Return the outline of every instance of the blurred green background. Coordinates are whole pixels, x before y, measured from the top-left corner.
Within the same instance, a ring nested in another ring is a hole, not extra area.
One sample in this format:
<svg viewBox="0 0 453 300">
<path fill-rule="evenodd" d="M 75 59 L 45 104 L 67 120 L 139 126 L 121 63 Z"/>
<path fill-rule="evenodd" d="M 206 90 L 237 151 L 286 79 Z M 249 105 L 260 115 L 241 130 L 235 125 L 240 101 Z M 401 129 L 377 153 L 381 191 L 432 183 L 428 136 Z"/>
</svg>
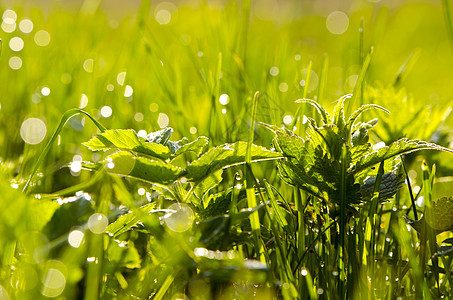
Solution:
<svg viewBox="0 0 453 300">
<path fill-rule="evenodd" d="M 0 128 L 1 158 L 8 160 L 42 149 L 43 143 L 26 147 L 18 131 L 26 118 L 37 117 L 44 122 L 49 136 L 63 112 L 70 108 L 81 107 L 98 118 L 106 127 L 143 129 L 150 132 L 166 125 L 173 126 L 179 136 L 210 135 L 215 144 L 240 138 L 248 116 L 248 99 L 257 89 L 262 95 L 257 120 L 281 125 L 284 115 L 293 115 L 297 107 L 293 101 L 302 97 L 307 69 L 312 62 L 308 98 L 318 98 L 324 106 L 331 106 L 338 97 L 351 93 L 364 57 L 373 45 L 374 52 L 366 80 L 368 86 L 383 88 L 393 85 L 402 66 L 410 66 L 396 86 L 406 90 L 416 105 L 446 105 L 453 97 L 453 54 L 440 1 L 252 1 L 248 21 L 246 11 L 241 11 L 241 1 L 113 1 L 88 0 L 84 1 L 2 1 L 0 6 L 3 11 L 1 69 Z M 79 152 L 78 145 L 93 133 L 93 127 L 83 131 L 84 122 L 72 122 L 62 137 L 61 154 Z M 319 93 L 320 75 L 324 57 L 328 57 L 325 88 Z M 384 106 L 393 105 L 386 99 L 366 99 Z M 229 96 L 229 103 L 223 106 L 217 99 L 224 93 Z M 111 107 L 111 116 L 107 111 L 103 118 L 100 108 Z M 396 120 L 403 112 L 393 111 Z"/>
</svg>

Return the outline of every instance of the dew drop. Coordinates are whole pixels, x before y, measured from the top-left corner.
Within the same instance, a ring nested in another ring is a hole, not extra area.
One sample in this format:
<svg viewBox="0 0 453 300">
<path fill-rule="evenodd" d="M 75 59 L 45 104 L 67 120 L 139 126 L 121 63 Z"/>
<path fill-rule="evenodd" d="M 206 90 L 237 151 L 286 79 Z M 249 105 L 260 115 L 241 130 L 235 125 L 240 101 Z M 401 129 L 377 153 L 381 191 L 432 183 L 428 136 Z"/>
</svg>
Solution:
<svg viewBox="0 0 453 300">
<path fill-rule="evenodd" d="M 20 130 L 20 134 L 25 143 L 31 144 L 34 145 L 41 143 L 44 139 L 45 138 L 47 129 L 45 124 L 41 119 L 35 118 L 27 118 L 22 124 Z"/>
</svg>

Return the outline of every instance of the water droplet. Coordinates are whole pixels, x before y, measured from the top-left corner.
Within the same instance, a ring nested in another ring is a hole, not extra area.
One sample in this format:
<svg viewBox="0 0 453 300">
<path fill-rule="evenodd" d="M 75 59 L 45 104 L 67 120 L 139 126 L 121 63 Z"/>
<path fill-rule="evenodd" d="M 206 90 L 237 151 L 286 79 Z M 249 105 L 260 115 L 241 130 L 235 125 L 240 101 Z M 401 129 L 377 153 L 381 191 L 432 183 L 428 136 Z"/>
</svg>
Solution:
<svg viewBox="0 0 453 300">
<path fill-rule="evenodd" d="M 57 297 L 62 294 L 65 288 L 66 282 L 66 278 L 64 274 L 59 270 L 55 268 L 48 268 L 43 277 L 42 284 L 43 282 L 43 288 L 41 292 L 44 296 L 49 297 Z"/>
<path fill-rule="evenodd" d="M 197 132 L 197 128 L 195 127 L 190 127 L 189 132 L 192 134 L 196 134 Z"/>
<path fill-rule="evenodd" d="M 112 112 L 112 108 L 109 106 L 103 106 L 100 111 L 102 117 L 107 118 L 111 116 L 113 111 Z"/>
<path fill-rule="evenodd" d="M 14 20 L 10 18 L 8 18 L 3 21 L 1 26 L 2 30 L 6 33 L 13 33 L 16 28 L 16 24 Z"/>
<path fill-rule="evenodd" d="M 82 168 L 82 163 L 79 161 L 74 161 L 70 163 L 70 170 L 72 175 L 74 176 L 78 176 Z"/>
<path fill-rule="evenodd" d="M 339 35 L 344 33 L 347 31 L 349 24 L 349 19 L 347 15 L 343 12 L 339 11 L 335 11 L 331 13 L 327 16 L 326 22 L 326 26 L 327 28 L 331 33 Z"/>
<path fill-rule="evenodd" d="M 70 245 L 71 246 L 75 248 L 79 248 L 82 242 L 84 237 L 84 233 L 82 231 L 78 230 L 74 230 L 70 232 L 68 236 L 68 242 Z"/>
<path fill-rule="evenodd" d="M 144 120 L 144 116 L 143 113 L 139 112 L 137 112 L 134 116 L 135 121 L 140 122 L 142 122 Z"/>
<path fill-rule="evenodd" d="M 3 14 L 2 17 L 3 21 L 4 20 L 8 18 L 10 18 L 14 20 L 15 22 L 17 19 L 17 14 L 14 10 L 8 9 L 6 9 Z"/>
<path fill-rule="evenodd" d="M 124 95 L 124 97 L 131 97 L 133 93 L 133 89 L 130 85 L 126 85 Z"/>
<path fill-rule="evenodd" d="M 145 195 L 146 191 L 144 188 L 139 188 L 138 190 L 138 194 L 141 196 Z"/>
<path fill-rule="evenodd" d="M 124 85 L 125 80 L 126 76 L 126 72 L 120 72 L 117 76 L 117 83 L 122 86 L 123 85 Z"/>
<path fill-rule="evenodd" d="M 287 92 L 289 87 L 288 88 L 288 84 L 285 82 L 283 82 L 279 84 L 279 91 L 282 92 Z"/>
<path fill-rule="evenodd" d="M 291 125 L 294 120 L 294 117 L 292 115 L 288 114 L 284 116 L 283 119 L 283 123 L 286 125 Z"/>
<path fill-rule="evenodd" d="M 45 86 L 41 89 L 41 93 L 43 96 L 47 96 L 50 95 L 51 90 L 50 89 L 49 87 Z"/>
<path fill-rule="evenodd" d="M 137 136 L 144 138 L 148 137 L 147 136 L 147 132 L 144 130 L 139 130 L 137 134 Z"/>
<path fill-rule="evenodd" d="M 227 112 L 227 111 L 224 107 L 221 112 L 222 114 L 226 114 Z"/>
<path fill-rule="evenodd" d="M 41 119 L 35 118 L 27 118 L 22 124 L 20 130 L 20 134 L 25 143 L 31 144 L 34 145 L 41 143 L 45 137 L 47 129 L 45 124 Z"/>
<path fill-rule="evenodd" d="M 159 113 L 157 122 L 160 128 L 164 128 L 168 126 L 169 124 L 169 117 L 164 113 Z"/>
<path fill-rule="evenodd" d="M 86 59 L 83 64 L 83 69 L 88 73 L 89 73 L 93 72 L 94 66 L 94 60 L 92 59 Z"/>
<path fill-rule="evenodd" d="M 194 220 L 194 214 L 191 208 L 187 204 L 181 203 L 176 203 L 167 208 L 170 210 L 172 210 L 175 212 L 167 213 L 164 217 L 165 223 L 170 230 L 177 232 L 183 232 L 191 228 L 192 224 Z"/>
<path fill-rule="evenodd" d="M 88 220 L 87 225 L 91 232 L 92 232 L 96 234 L 100 234 L 104 232 L 108 225 L 108 218 L 104 215 L 100 213 L 95 213 L 90 216 Z"/>
<path fill-rule="evenodd" d="M 110 92 L 114 90 L 114 85 L 112 84 L 108 84 L 106 87 L 107 91 L 111 91 Z"/>
<path fill-rule="evenodd" d="M 22 59 L 20 57 L 14 56 L 9 59 L 9 65 L 11 69 L 15 70 L 19 70 L 22 66 Z"/>
<path fill-rule="evenodd" d="M 88 96 L 87 98 L 86 94 L 82 94 L 80 100 L 79 108 L 83 109 L 84 108 L 88 105 Z"/>
<path fill-rule="evenodd" d="M 24 46 L 24 42 L 22 38 L 18 37 L 14 37 L 10 39 L 9 45 L 10 49 L 16 52 L 18 52 L 22 50 Z"/>
<path fill-rule="evenodd" d="M 272 67 L 271 66 L 269 73 L 270 71 L 270 75 L 273 76 L 277 76 L 279 74 L 279 70 L 278 67 L 274 67 L 276 66 Z"/>
<path fill-rule="evenodd" d="M 49 33 L 47 31 L 43 30 L 40 30 L 35 33 L 34 40 L 37 45 L 42 47 L 46 46 L 50 43 L 51 37 Z"/>
<path fill-rule="evenodd" d="M 303 276 L 307 276 L 308 274 L 308 270 L 306 268 L 302 268 L 301 271 L 301 275 Z"/>
<path fill-rule="evenodd" d="M 241 183 L 237 183 L 239 184 L 236 184 L 235 188 L 236 186 L 236 189 L 240 190 L 242 188 L 242 184 Z"/>
<path fill-rule="evenodd" d="M 297 54 L 296 53 L 295 58 L 296 61 L 300 61 L 301 59 L 301 55 Z"/>
<path fill-rule="evenodd" d="M 156 103 L 151 103 L 149 107 L 149 110 L 152 112 L 157 112 L 159 108 L 159 105 Z"/>
<path fill-rule="evenodd" d="M 222 105 L 227 105 L 230 101 L 230 97 L 226 94 L 222 94 L 221 96 L 220 94 L 219 101 Z"/>
<path fill-rule="evenodd" d="M 321 295 L 325 292 L 324 291 L 322 288 L 318 288 L 317 290 L 317 294 L 320 295 Z"/>
<path fill-rule="evenodd" d="M 19 23 L 19 29 L 24 33 L 28 33 L 32 32 L 33 28 L 33 22 L 29 19 L 22 19 Z"/>
</svg>

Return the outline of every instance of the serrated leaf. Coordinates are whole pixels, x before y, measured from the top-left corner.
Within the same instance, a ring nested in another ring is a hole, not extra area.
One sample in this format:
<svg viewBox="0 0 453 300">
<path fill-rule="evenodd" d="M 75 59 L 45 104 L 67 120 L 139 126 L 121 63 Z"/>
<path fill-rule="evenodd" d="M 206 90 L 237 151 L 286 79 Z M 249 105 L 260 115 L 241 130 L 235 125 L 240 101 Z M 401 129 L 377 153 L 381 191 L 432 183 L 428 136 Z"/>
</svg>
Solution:
<svg viewBox="0 0 453 300">
<path fill-rule="evenodd" d="M 109 156 L 105 161 L 105 168 L 108 172 L 136 178 L 158 184 L 167 185 L 173 182 L 178 178 L 183 175 L 184 171 L 183 169 L 168 163 L 163 162 L 142 157 L 137 157 L 130 153 L 125 151 L 120 151 Z"/>
<path fill-rule="evenodd" d="M 194 194 L 200 199 L 202 199 L 204 195 L 221 182 L 223 178 L 222 179 L 223 170 L 219 170 L 209 175 L 203 180 L 196 184 L 194 188 Z"/>
<path fill-rule="evenodd" d="M 376 164 L 393 157 L 404 154 L 410 153 L 415 151 L 427 149 L 438 150 L 453 152 L 451 149 L 448 149 L 435 144 L 422 141 L 414 140 L 409 140 L 404 138 L 397 141 L 389 145 L 374 151 L 364 156 L 354 164 L 356 165 L 352 168 L 354 173 L 359 173 Z"/>
<path fill-rule="evenodd" d="M 189 181 L 200 181 L 210 174 L 214 172 L 233 165 L 244 163 L 247 145 L 247 142 L 240 141 L 232 144 L 226 144 L 210 149 L 187 167 L 187 172 L 186 176 Z M 281 153 L 273 152 L 261 146 L 252 145 L 252 160 L 255 161 L 273 159 L 281 158 Z"/>
<path fill-rule="evenodd" d="M 92 138 L 88 142 L 82 143 L 93 151 L 104 151 L 114 148 L 122 150 L 128 150 L 136 152 L 138 154 L 151 156 L 162 159 L 170 158 L 171 152 L 169 148 L 161 144 L 152 142 L 148 142 L 144 139 L 138 136 L 134 130 L 130 129 L 116 129 L 112 130 L 108 130 Z"/>
<path fill-rule="evenodd" d="M 121 234 L 130 230 L 134 227 L 136 226 L 139 221 L 139 219 L 137 215 L 131 211 L 121 216 L 117 219 L 117 220 L 109 224 L 107 228 L 106 227 L 106 232 L 110 235 L 114 237 L 116 237 Z M 150 210 L 154 209 L 155 205 L 156 204 L 152 203 L 144 206 L 140 208 L 144 211 L 144 212 L 149 213 Z"/>
<path fill-rule="evenodd" d="M 315 107 L 318 112 L 322 117 L 323 122 L 326 124 L 330 123 L 331 121 L 330 116 L 324 108 L 317 102 L 313 100 L 309 99 L 299 99 L 294 102 L 299 103 L 307 103 Z"/>
<path fill-rule="evenodd" d="M 202 152 L 208 143 L 208 138 L 204 136 L 200 136 L 202 137 L 199 137 L 195 140 L 191 142 L 186 143 L 175 152 L 174 156 L 177 156 L 183 153 L 188 152 L 194 152 L 197 156 L 198 157 Z"/>
</svg>

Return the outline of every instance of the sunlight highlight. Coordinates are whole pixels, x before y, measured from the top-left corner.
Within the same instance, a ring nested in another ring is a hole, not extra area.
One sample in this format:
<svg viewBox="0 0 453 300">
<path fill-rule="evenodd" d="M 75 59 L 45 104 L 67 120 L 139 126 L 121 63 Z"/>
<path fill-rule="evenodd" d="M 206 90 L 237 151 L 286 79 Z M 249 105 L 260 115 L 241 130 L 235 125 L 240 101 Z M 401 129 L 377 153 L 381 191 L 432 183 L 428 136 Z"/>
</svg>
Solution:
<svg viewBox="0 0 453 300">
<path fill-rule="evenodd" d="M 20 135 L 24 141 L 24 142 L 28 144 L 35 145 L 41 143 L 44 139 L 46 135 L 47 129 L 46 125 L 41 119 L 37 118 L 27 118 L 22 124 L 20 130 Z"/>
<path fill-rule="evenodd" d="M 19 26 L 20 31 L 22 31 L 24 33 L 31 33 L 33 30 L 33 22 L 29 19 L 24 19 L 20 21 Z"/>
<path fill-rule="evenodd" d="M 340 11 L 335 11 L 331 13 L 327 16 L 326 22 L 326 26 L 329 31 L 333 34 L 340 35 L 346 32 L 348 28 L 349 24 L 349 19 L 347 15 L 344 12 Z"/>
<path fill-rule="evenodd" d="M 95 213 L 90 216 L 88 220 L 87 225 L 90 231 L 96 234 L 100 234 L 104 232 L 108 225 L 108 218 L 103 214 L 99 213 Z"/>
<path fill-rule="evenodd" d="M 42 47 L 46 46 L 50 43 L 51 37 L 49 33 L 47 31 L 43 30 L 40 30 L 35 33 L 34 40 L 37 45 Z"/>
<path fill-rule="evenodd" d="M 82 243 L 84 238 L 84 234 L 82 231 L 78 230 L 72 230 L 68 236 L 68 243 L 69 243 L 71 247 L 78 248 L 79 248 Z"/>
<path fill-rule="evenodd" d="M 16 52 L 18 52 L 22 50 L 24 46 L 24 42 L 22 38 L 18 37 L 14 37 L 10 39 L 9 45 L 10 49 Z"/>
<path fill-rule="evenodd" d="M 14 56 L 9 59 L 9 67 L 14 70 L 19 70 L 22 66 L 22 60 L 21 58 L 17 56 Z"/>
<path fill-rule="evenodd" d="M 187 204 L 181 203 L 176 203 L 167 208 L 170 210 L 173 210 L 174 212 L 167 213 L 164 217 L 164 221 L 169 229 L 176 232 L 182 232 L 186 231 L 191 228 L 194 220 L 194 214 L 191 208 Z"/>
</svg>

